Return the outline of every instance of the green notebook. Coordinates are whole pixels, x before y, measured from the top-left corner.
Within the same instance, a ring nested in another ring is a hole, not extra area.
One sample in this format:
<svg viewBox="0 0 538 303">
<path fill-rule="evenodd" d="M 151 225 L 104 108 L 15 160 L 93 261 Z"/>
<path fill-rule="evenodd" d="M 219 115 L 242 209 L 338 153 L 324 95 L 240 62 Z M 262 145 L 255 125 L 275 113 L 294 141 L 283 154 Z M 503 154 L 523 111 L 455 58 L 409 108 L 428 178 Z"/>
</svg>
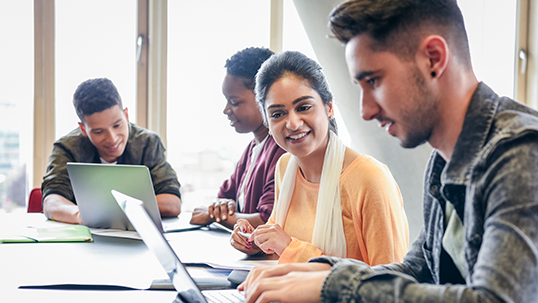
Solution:
<svg viewBox="0 0 538 303">
<path fill-rule="evenodd" d="M 34 243 L 41 242 L 45 243 L 58 242 L 94 242 L 90 231 L 88 227 L 81 225 L 67 225 L 65 226 L 43 228 L 39 228 L 29 227 L 21 229 L 17 229 L 9 232 L 4 231 L 0 231 L 0 243 Z"/>
</svg>

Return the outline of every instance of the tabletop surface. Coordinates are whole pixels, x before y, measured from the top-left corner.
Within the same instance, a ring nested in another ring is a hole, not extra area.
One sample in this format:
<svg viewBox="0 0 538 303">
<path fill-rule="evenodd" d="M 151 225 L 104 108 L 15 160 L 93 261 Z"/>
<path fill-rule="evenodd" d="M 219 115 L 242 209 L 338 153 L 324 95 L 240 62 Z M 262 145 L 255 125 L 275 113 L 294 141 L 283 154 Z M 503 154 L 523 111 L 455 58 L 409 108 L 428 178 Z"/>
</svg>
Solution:
<svg viewBox="0 0 538 303">
<path fill-rule="evenodd" d="M 87 291 L 83 290 L 69 291 L 34 289 L 19 289 L 18 286 L 26 286 L 60 284 L 112 285 L 143 289 L 148 289 L 153 280 L 168 278 L 158 261 L 141 240 L 94 235 L 94 243 L 34 243 L 0 244 L 0 302 L 30 302 L 36 301 L 47 302 L 146 302 L 172 302 L 175 298 L 175 291 Z M 264 264 L 274 265 L 276 261 L 253 261 L 229 245 L 229 233 L 204 229 L 166 234 L 167 239 L 183 263 L 204 263 L 209 262 L 229 266 L 248 266 Z M 43 214 L 9 213 L 0 212 L 0 231 L 10 230 L 18 226 L 50 226 L 63 224 L 46 220 Z M 207 271 L 188 269 L 193 277 L 207 275 Z M 6 301 L 1 298 L 10 298 Z"/>
</svg>

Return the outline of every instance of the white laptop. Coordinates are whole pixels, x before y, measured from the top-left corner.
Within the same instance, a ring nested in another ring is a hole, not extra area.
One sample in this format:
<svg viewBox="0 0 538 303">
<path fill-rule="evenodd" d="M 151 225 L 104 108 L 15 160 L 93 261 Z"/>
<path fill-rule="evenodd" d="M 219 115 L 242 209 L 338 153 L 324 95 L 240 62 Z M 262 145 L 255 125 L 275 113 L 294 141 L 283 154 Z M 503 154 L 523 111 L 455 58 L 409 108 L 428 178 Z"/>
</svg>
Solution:
<svg viewBox="0 0 538 303">
<path fill-rule="evenodd" d="M 142 201 L 129 196 L 115 190 L 111 190 L 112 195 L 114 196 L 120 208 L 125 214 L 151 252 L 154 254 L 168 275 L 174 287 L 179 292 L 175 302 L 244 302 L 245 299 L 243 293 L 235 289 L 219 290 L 200 290 L 174 251 L 152 220 Z"/>
<path fill-rule="evenodd" d="M 119 165 L 67 162 L 67 168 L 73 190 L 80 213 L 82 223 L 88 227 L 97 228 L 107 228 L 125 230 L 135 230 L 125 215 L 119 207 L 111 193 L 111 189 L 116 189 L 142 201 L 154 223 L 161 232 L 180 231 L 200 228 L 200 226 L 192 225 L 185 221 L 178 218 L 166 219 L 164 225 L 161 219 L 150 174 L 148 168 L 142 165 Z"/>
</svg>

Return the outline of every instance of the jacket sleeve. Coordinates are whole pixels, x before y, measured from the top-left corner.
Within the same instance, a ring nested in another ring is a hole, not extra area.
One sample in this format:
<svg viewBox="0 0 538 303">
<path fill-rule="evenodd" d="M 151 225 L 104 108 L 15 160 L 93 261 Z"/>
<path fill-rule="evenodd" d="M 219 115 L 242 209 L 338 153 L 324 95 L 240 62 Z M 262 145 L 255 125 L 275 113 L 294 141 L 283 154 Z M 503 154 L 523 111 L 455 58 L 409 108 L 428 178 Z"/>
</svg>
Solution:
<svg viewBox="0 0 538 303">
<path fill-rule="evenodd" d="M 476 207 L 484 216 L 483 235 L 474 234 L 466 235 L 466 241 L 475 244 L 479 243 L 479 249 L 474 256 L 466 252 L 466 258 L 469 269 L 465 285 L 436 285 L 426 279 L 424 256 L 425 250 L 420 254 L 425 234 L 424 229 L 402 264 L 370 267 L 361 262 L 345 259 L 318 258 L 310 261 L 329 263 L 333 266 L 322 287 L 321 302 L 510 302 L 534 302 L 538 296 L 538 200 L 538 169 L 528 169 L 538 167 L 538 136 L 535 134 L 522 137 L 508 142 L 488 153 L 484 153 L 480 159 L 488 159 L 482 163 L 485 174 L 474 174 L 466 193 L 466 203 L 473 203 L 471 207 Z M 464 224 L 473 224 L 477 222 L 464 222 Z M 415 277 L 422 277 L 418 281 Z"/>
<path fill-rule="evenodd" d="M 57 142 L 53 146 L 52 152 L 49 158 L 49 162 L 47 166 L 47 171 L 43 178 L 41 189 L 44 198 L 48 195 L 53 194 L 57 194 L 62 196 L 76 204 L 74 195 L 67 170 L 67 162 L 73 162 L 75 160 L 69 149 L 62 144 Z"/>
<path fill-rule="evenodd" d="M 237 202 L 237 197 L 241 180 L 242 177 L 245 171 L 246 164 L 248 156 L 251 150 L 251 146 L 253 143 L 251 142 L 244 151 L 242 155 L 236 165 L 235 169 L 229 179 L 225 180 L 219 190 L 218 194 L 218 198 L 224 198 L 233 200 Z"/>
<path fill-rule="evenodd" d="M 48 195 L 53 194 L 57 194 L 62 196 L 76 204 L 76 200 L 72 188 L 67 169 L 67 162 L 95 163 L 99 158 L 96 149 L 87 137 L 82 136 L 81 131 L 77 128 L 65 136 L 57 140 L 53 145 L 52 150 L 47 167 L 47 171 L 43 178 L 41 189 L 44 198 Z"/>
<path fill-rule="evenodd" d="M 144 164 L 149 168 L 154 188 L 155 194 L 173 194 L 181 198 L 180 191 L 180 185 L 178 181 L 176 173 L 169 163 L 167 162 L 165 154 L 165 149 L 159 137 L 156 135 L 149 138 L 145 147 L 145 151 L 143 157 Z"/>
</svg>

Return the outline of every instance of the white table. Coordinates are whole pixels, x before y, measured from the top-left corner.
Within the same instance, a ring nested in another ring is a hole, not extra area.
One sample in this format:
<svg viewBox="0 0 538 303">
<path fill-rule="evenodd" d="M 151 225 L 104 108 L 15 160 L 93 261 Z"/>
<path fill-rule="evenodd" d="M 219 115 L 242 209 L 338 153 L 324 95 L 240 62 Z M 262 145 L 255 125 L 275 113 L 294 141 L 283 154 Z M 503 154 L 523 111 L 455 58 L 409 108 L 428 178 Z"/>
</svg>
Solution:
<svg viewBox="0 0 538 303">
<path fill-rule="evenodd" d="M 141 240 L 115 238 L 94 235 L 94 243 L 38 243 L 0 244 L 0 302 L 146 302 L 172 302 L 175 297 L 175 291 L 81 291 L 18 289 L 21 285 L 79 284 L 117 285 L 147 290 L 153 280 L 169 278 L 157 261 Z M 209 260 L 213 262 L 231 264 L 240 260 L 244 260 L 246 256 L 229 246 L 229 234 L 216 231 L 198 230 L 179 233 L 167 236 L 171 245 L 183 262 L 200 262 Z M 16 226 L 38 225 L 46 220 L 42 214 L 17 213 L 13 214 L 0 213 L 0 230 L 12 228 Z M 250 261 L 239 261 L 249 265 Z"/>
</svg>

